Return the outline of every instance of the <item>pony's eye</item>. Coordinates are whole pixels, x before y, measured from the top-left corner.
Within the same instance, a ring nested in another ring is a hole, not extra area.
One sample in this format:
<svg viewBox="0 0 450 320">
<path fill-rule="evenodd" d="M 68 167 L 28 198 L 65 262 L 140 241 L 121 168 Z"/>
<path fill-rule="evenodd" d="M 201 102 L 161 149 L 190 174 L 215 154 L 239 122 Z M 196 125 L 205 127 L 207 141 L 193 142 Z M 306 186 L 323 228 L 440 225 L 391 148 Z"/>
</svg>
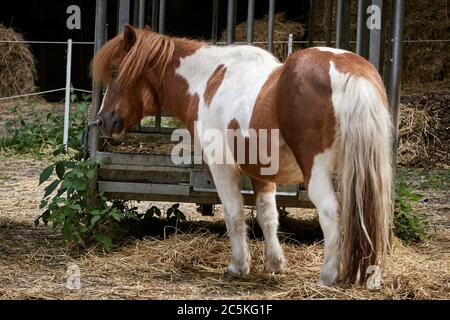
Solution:
<svg viewBox="0 0 450 320">
<path fill-rule="evenodd" d="M 115 71 L 114 70 L 111 74 L 112 81 L 113 80 L 115 80 L 117 76 L 117 72 Z"/>
</svg>

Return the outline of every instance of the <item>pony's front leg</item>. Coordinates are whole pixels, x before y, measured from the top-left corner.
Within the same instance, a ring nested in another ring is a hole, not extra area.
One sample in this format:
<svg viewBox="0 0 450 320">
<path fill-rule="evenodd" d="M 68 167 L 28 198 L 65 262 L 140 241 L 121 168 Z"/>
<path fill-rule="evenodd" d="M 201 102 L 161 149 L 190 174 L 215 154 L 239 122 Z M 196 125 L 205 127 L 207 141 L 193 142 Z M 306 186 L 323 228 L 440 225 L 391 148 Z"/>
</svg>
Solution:
<svg viewBox="0 0 450 320">
<path fill-rule="evenodd" d="M 278 211 L 276 205 L 276 184 L 271 182 L 266 182 L 252 179 L 252 181 L 256 197 L 257 221 L 263 232 L 265 243 L 265 267 L 268 272 L 282 272 L 285 265 L 285 258 L 277 235 L 278 223 Z"/>
<path fill-rule="evenodd" d="M 247 230 L 243 206 L 243 199 L 240 190 L 240 173 L 238 169 L 235 165 L 227 164 L 210 164 L 209 167 L 219 196 L 224 207 L 224 217 L 231 243 L 232 253 L 232 257 L 231 262 L 228 267 L 228 272 L 233 274 L 242 275 L 248 275 L 250 268 L 250 257 L 247 240 Z"/>
</svg>

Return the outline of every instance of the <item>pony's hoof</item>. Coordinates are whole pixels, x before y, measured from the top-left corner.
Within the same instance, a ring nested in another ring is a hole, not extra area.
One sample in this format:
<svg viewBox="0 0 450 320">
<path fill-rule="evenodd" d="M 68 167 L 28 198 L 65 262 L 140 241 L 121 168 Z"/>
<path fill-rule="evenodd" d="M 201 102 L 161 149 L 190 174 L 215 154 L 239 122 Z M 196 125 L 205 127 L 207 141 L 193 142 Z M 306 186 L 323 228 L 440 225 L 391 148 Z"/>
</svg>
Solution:
<svg viewBox="0 0 450 320">
<path fill-rule="evenodd" d="M 250 271 L 250 267 L 247 265 L 239 266 L 236 264 L 230 264 L 227 268 L 226 273 L 233 276 L 246 276 L 248 275 Z"/>
<path fill-rule="evenodd" d="M 320 287 L 328 287 L 335 286 L 338 282 L 338 277 L 337 272 L 334 276 L 334 274 L 321 274 L 317 284 Z"/>
<path fill-rule="evenodd" d="M 285 259 L 283 255 L 279 256 L 275 256 L 267 257 L 266 260 L 265 265 L 265 269 L 267 272 L 274 273 L 281 273 L 284 271 L 285 265 Z"/>
</svg>

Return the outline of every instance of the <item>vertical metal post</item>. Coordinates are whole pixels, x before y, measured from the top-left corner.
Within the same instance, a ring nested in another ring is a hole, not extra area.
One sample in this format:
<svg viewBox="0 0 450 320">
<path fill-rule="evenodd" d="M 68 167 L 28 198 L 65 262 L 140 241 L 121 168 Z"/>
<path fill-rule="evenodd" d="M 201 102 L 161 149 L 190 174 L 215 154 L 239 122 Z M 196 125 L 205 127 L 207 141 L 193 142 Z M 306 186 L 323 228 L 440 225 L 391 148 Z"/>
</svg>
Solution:
<svg viewBox="0 0 450 320">
<path fill-rule="evenodd" d="M 345 50 L 349 49 L 349 35 L 350 27 L 351 5 L 351 0 L 337 0 L 336 15 L 336 48 L 345 49 Z"/>
<path fill-rule="evenodd" d="M 119 5 L 118 12 L 118 23 L 117 27 L 118 33 L 123 31 L 126 24 L 129 24 L 130 19 L 130 0 L 119 0 L 118 7 Z"/>
<path fill-rule="evenodd" d="M 247 20 L 247 32 L 246 36 L 247 40 L 247 44 L 253 44 L 253 37 L 254 21 L 255 1 L 256 0 L 248 0 Z"/>
<path fill-rule="evenodd" d="M 381 67 L 384 59 L 383 58 L 384 49 L 383 25 L 382 26 L 384 12 L 383 9 L 383 0 L 372 0 L 372 4 L 371 8 L 376 11 L 370 13 L 375 15 L 374 20 L 378 20 L 380 21 L 375 21 L 375 25 L 371 26 L 370 33 L 370 38 L 369 61 L 378 69 L 376 70 L 381 71 Z M 381 16 L 376 16 L 379 12 Z"/>
<path fill-rule="evenodd" d="M 132 20 L 133 26 L 138 27 L 139 11 L 139 0 L 134 0 L 133 3 L 133 18 Z"/>
<path fill-rule="evenodd" d="M 356 53 L 366 58 L 369 58 L 369 39 L 370 33 L 367 27 L 367 14 L 366 14 L 368 6 L 369 0 L 358 0 L 357 19 Z"/>
<path fill-rule="evenodd" d="M 64 120 L 63 141 L 63 145 L 64 143 L 66 150 L 68 147 L 68 137 L 69 127 L 70 105 L 70 92 L 71 74 L 72 52 L 72 39 L 68 39 L 67 46 L 67 50 L 66 73 L 66 77 L 65 100 L 65 105 Z"/>
<path fill-rule="evenodd" d="M 145 25 L 145 0 L 139 0 L 139 7 L 138 12 L 139 10 L 138 19 L 138 27 L 142 29 Z"/>
<path fill-rule="evenodd" d="M 331 47 L 332 41 L 332 33 L 333 13 L 333 0 L 326 0 L 326 26 L 326 46 Z"/>
<path fill-rule="evenodd" d="M 235 39 L 235 35 L 236 15 L 236 10 L 237 0 L 228 0 L 227 17 L 227 45 L 234 43 Z"/>
<path fill-rule="evenodd" d="M 107 6 L 107 0 L 96 0 L 95 25 L 94 48 L 94 54 L 102 47 L 106 40 L 106 28 Z M 92 103 L 89 114 L 89 119 L 92 124 L 96 120 L 97 114 L 103 98 L 101 85 L 97 83 L 93 83 Z M 96 153 L 98 149 L 99 139 L 99 134 L 97 126 L 89 126 L 89 155 L 91 160 L 95 162 Z M 91 194 L 90 202 L 92 203 L 96 201 L 97 183 L 97 171 L 96 169 L 93 181 L 90 186 Z"/>
<path fill-rule="evenodd" d="M 216 44 L 217 43 L 218 29 L 218 24 L 219 4 L 219 0 L 213 0 L 212 19 L 211 39 L 212 44 Z"/>
<path fill-rule="evenodd" d="M 166 6 L 166 1 L 164 0 L 160 0 L 159 13 L 159 17 L 158 32 L 162 34 L 166 33 L 165 32 L 165 24 Z"/>
<path fill-rule="evenodd" d="M 288 39 L 288 57 L 291 53 L 292 55 L 293 49 L 293 34 L 289 34 Z"/>
<path fill-rule="evenodd" d="M 164 0 L 159 0 L 159 7 L 158 28 L 158 33 L 164 34 L 165 32 L 165 25 L 166 5 L 166 1 Z M 155 127 L 157 132 L 161 132 L 161 110 L 158 110 L 157 114 L 155 116 Z"/>
<path fill-rule="evenodd" d="M 275 0 L 269 0 L 269 10 L 268 25 L 268 29 L 267 50 L 270 52 L 274 51 L 273 50 L 273 44 L 274 28 L 274 24 L 275 4 Z"/>
<path fill-rule="evenodd" d="M 314 33 L 315 13 L 315 4 L 316 4 L 314 0 L 310 0 L 309 20 L 308 29 L 308 47 L 313 47 L 314 45 Z"/>
<path fill-rule="evenodd" d="M 151 27 L 154 32 L 158 32 L 158 19 L 159 5 L 159 1 L 157 0 L 153 0 L 152 3 L 152 27 Z"/>
<path fill-rule="evenodd" d="M 389 76 L 388 83 L 388 95 L 390 107 L 390 111 L 393 123 L 393 164 L 395 165 L 397 160 L 398 134 L 398 122 L 400 101 L 401 85 L 402 64 L 403 60 L 403 39 L 404 17 L 404 0 L 393 0 L 392 12 L 390 21 L 391 25 L 390 42 Z"/>
</svg>

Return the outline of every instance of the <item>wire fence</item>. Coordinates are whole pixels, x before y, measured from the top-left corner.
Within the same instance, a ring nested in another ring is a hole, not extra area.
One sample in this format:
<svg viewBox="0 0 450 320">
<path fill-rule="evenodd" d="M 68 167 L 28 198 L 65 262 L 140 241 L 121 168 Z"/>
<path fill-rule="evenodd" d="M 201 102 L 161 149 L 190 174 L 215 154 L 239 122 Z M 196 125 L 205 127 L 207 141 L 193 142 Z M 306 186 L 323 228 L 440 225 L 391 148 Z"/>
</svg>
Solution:
<svg viewBox="0 0 450 320">
<path fill-rule="evenodd" d="M 0 40 L 0 43 L 13 43 L 36 44 L 49 44 L 64 45 L 68 45 L 69 41 L 40 41 L 18 40 Z M 58 88 L 60 89 L 55 89 L 32 93 L 12 96 L 6 97 L 0 97 L 0 101 L 11 99 L 23 98 L 45 94 L 55 92 L 66 90 L 66 88 Z M 416 39 L 412 40 L 404 40 L 403 43 L 446 43 L 450 42 L 450 39 Z M 289 46 L 295 44 L 308 44 L 310 41 L 295 41 L 291 39 L 285 41 L 273 41 L 273 44 L 284 44 Z M 71 45 L 94 45 L 94 41 L 71 41 Z M 74 91 L 88 93 L 92 93 L 91 90 L 80 89 L 76 88 L 72 88 Z M 253 44 L 258 45 L 263 45 L 268 43 L 268 41 L 254 41 Z M 322 40 L 318 40 L 313 43 L 320 44 L 324 44 L 328 42 Z M 239 45 L 248 43 L 244 41 L 238 41 L 233 44 Z M 224 41 L 220 41 L 215 43 L 221 45 L 225 45 L 228 43 Z M 350 41 L 350 43 L 356 43 L 356 41 Z M 331 43 L 335 43 L 333 40 Z"/>
<path fill-rule="evenodd" d="M 24 98 L 62 91 L 66 92 L 65 104 L 64 135 L 64 144 L 67 144 L 67 140 L 69 116 L 69 106 L 70 102 L 68 97 L 71 89 L 76 92 L 91 93 L 93 92 L 90 90 L 81 89 L 70 87 L 71 79 L 71 57 L 72 45 L 94 45 L 94 42 L 86 41 L 73 41 L 69 38 L 68 41 L 38 41 L 16 40 L 0 40 L 1 43 L 41 44 L 62 45 L 67 45 L 68 54 L 67 57 L 67 66 L 66 87 L 62 88 L 43 91 L 26 94 L 17 95 L 6 97 L 0 97 L 0 101 L 12 99 Z M 307 44 L 311 42 L 307 41 L 294 41 L 292 35 L 289 35 L 289 39 L 286 41 L 272 41 L 273 44 L 284 44 L 288 46 L 288 54 L 292 53 L 292 46 L 295 44 Z M 450 42 L 450 39 L 418 39 L 414 40 L 404 40 L 403 43 L 443 43 Z M 255 41 L 251 44 L 260 45 L 268 44 L 268 41 Z M 326 44 L 326 41 L 314 41 L 315 44 Z M 246 42 L 234 42 L 233 44 L 239 45 L 240 44 L 249 44 Z M 226 42 L 217 42 L 218 45 L 226 45 Z M 356 43 L 356 41 L 350 41 L 350 43 Z"/>
<path fill-rule="evenodd" d="M 58 88 L 60 89 L 55 89 L 37 92 L 33 93 L 18 95 L 13 96 L 5 97 L 0 98 L 0 101 L 9 100 L 9 99 L 26 98 L 32 96 L 42 95 L 44 94 L 51 93 L 55 92 L 62 91 L 66 90 L 66 88 Z M 80 89 L 76 88 L 72 88 L 70 89 L 76 92 L 80 92 L 87 93 L 91 94 L 93 92 L 90 90 Z"/>
</svg>

